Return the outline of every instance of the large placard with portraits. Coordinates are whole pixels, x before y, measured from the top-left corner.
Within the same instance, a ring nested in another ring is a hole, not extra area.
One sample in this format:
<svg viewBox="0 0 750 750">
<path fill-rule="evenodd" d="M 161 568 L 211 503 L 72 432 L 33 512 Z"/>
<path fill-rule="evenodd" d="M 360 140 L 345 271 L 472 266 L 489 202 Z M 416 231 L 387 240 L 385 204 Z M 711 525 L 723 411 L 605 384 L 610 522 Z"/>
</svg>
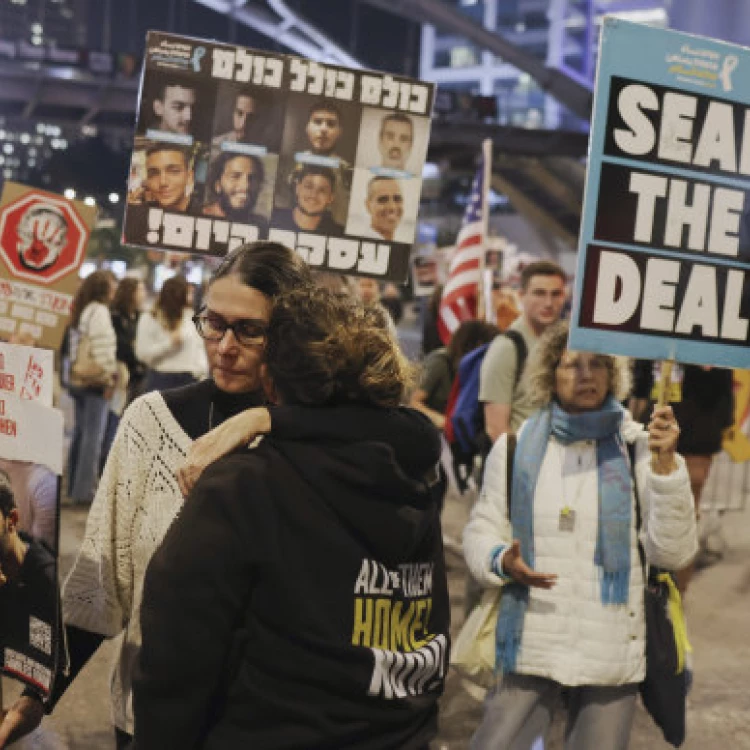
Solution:
<svg viewBox="0 0 750 750">
<path fill-rule="evenodd" d="M 423 169 L 428 144 L 434 85 L 388 74 L 323 64 L 295 57 L 157 32 L 148 33 L 123 234 L 127 243 L 145 247 L 222 256 L 236 245 L 258 239 L 272 239 L 296 249 L 312 267 L 403 282 L 408 274 L 410 248 L 415 238 Z"/>
<path fill-rule="evenodd" d="M 747 368 L 750 358 L 750 166 L 750 50 L 718 41 L 606 18 L 603 28 L 578 263 L 570 345 L 574 348 L 652 359 L 671 359 L 690 363 Z"/>
</svg>

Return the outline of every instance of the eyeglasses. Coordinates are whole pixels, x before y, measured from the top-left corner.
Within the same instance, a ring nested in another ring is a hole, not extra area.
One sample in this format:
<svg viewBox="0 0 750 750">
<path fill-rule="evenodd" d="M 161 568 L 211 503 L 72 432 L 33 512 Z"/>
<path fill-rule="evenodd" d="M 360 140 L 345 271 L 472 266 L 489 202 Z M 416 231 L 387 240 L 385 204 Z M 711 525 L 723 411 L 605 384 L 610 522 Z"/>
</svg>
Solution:
<svg viewBox="0 0 750 750">
<path fill-rule="evenodd" d="M 267 331 L 266 324 L 261 321 L 250 319 L 243 319 L 230 323 L 216 315 L 202 313 L 194 316 L 192 319 L 200 336 L 204 339 L 210 341 L 221 341 L 228 330 L 231 330 L 239 344 L 246 346 L 258 346 L 265 343 Z"/>
</svg>

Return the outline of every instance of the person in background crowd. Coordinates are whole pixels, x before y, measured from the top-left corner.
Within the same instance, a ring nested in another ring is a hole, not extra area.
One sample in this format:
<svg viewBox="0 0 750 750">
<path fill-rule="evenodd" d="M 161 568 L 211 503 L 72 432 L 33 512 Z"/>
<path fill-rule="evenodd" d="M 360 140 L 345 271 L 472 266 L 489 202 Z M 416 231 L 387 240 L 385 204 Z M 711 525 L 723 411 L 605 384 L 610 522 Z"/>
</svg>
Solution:
<svg viewBox="0 0 750 750">
<path fill-rule="evenodd" d="M 507 436 L 498 439 L 488 457 L 481 494 L 464 532 L 463 549 L 470 570 L 483 587 L 503 587 L 496 632 L 497 664 L 503 679 L 488 697 L 482 722 L 472 740 L 471 748 L 529 750 L 536 738 L 546 734 L 562 690 L 568 692 L 566 750 L 627 750 L 639 684 L 645 677 L 644 575 L 636 542 L 642 541 L 647 563 L 672 571 L 686 566 L 696 553 L 697 541 L 689 479 L 684 460 L 675 452 L 679 430 L 670 407 L 655 408 L 647 430 L 630 418 L 617 401 L 627 395 L 628 366 L 611 356 L 567 350 L 568 325 L 560 323 L 547 329 L 531 356 L 526 377 L 530 401 L 540 409 L 521 425 L 512 471 L 511 499 L 507 497 Z M 635 443 L 635 467 L 630 466 L 624 443 Z M 642 524 L 637 534 L 635 502 L 640 503 Z"/>
<path fill-rule="evenodd" d="M 201 339 L 192 322 L 193 312 L 188 299 L 188 283 L 184 277 L 177 275 L 165 281 L 152 311 L 140 316 L 137 326 L 135 345 L 136 357 L 149 368 L 145 379 L 144 392 L 174 388 L 192 383 L 205 377 L 207 370 L 206 356 Z"/>
<path fill-rule="evenodd" d="M 185 460 L 192 442 L 204 435 L 213 447 L 221 441 L 205 435 L 231 416 L 264 402 L 260 379 L 260 365 L 272 301 L 281 291 L 311 283 L 308 268 L 296 253 L 275 243 L 259 242 L 241 246 L 228 255 L 212 277 L 197 325 L 205 338 L 212 378 L 164 393 L 151 392 L 135 400 L 124 413 L 88 519 L 83 543 L 64 588 L 63 607 L 71 672 L 57 683 L 49 710 L 106 638 L 121 637 L 112 684 L 113 715 L 118 750 L 131 747 L 133 724 L 131 704 L 131 676 L 140 643 L 140 608 L 143 578 L 149 560 L 184 503 L 176 475 Z M 13 726 L 3 726 L 0 731 L 30 731 L 38 724 L 17 715 L 7 718 Z M 301 432 L 297 423 L 292 419 L 291 435 Z M 317 411 L 308 420 L 317 424 Z M 283 429 L 283 424 L 274 424 L 274 432 Z"/>
<path fill-rule="evenodd" d="M 116 352 L 117 360 L 126 366 L 128 373 L 128 402 L 132 401 L 139 393 L 145 377 L 146 367 L 137 357 L 135 351 L 135 341 L 138 321 L 145 305 L 146 297 L 146 288 L 144 283 L 140 278 L 126 277 L 119 282 L 110 310 L 117 341 L 117 348 Z"/>
<path fill-rule="evenodd" d="M 364 306 L 369 307 L 375 306 L 381 302 L 380 287 L 379 283 L 376 279 L 368 277 L 357 277 L 357 285 L 358 295 L 360 300 Z"/>
<path fill-rule="evenodd" d="M 507 330 L 519 318 L 520 314 L 516 300 L 516 296 L 513 290 L 507 286 L 498 283 L 493 285 L 491 298 L 495 313 L 496 322 L 499 329 L 503 332 Z"/>
<path fill-rule="evenodd" d="M 139 750 L 174 750 L 191 747 L 262 748 L 316 747 L 425 749 L 436 733 L 438 705 L 446 670 L 449 612 L 439 518 L 432 490 L 440 443 L 428 420 L 413 411 L 413 425 L 396 425 L 406 418 L 399 406 L 411 369 L 390 335 L 382 311 L 321 289 L 302 289 L 280 297 L 272 310 L 266 337 L 267 390 L 283 405 L 311 406 L 318 413 L 317 426 L 310 434 L 271 439 L 221 460 L 205 472 L 152 560 L 145 578 L 142 614 L 143 643 L 134 679 L 135 745 Z M 374 589 L 375 570 L 381 583 Z"/>
<path fill-rule="evenodd" d="M 497 326 L 478 320 L 469 320 L 463 322 L 453 334 L 448 346 L 436 349 L 426 356 L 423 363 L 419 385 L 411 395 L 410 406 L 419 410 L 426 414 L 441 432 L 445 427 L 445 413 L 449 398 L 461 359 L 476 348 L 493 340 L 499 332 Z"/>
<path fill-rule="evenodd" d="M 681 394 L 673 409 L 681 427 L 678 449 L 685 459 L 695 505 L 696 518 L 700 517 L 700 505 L 703 489 L 707 480 L 714 455 L 721 451 L 723 433 L 734 423 L 734 406 L 733 375 L 731 370 L 694 365 L 677 365 L 682 371 Z M 642 420 L 646 417 L 649 404 L 653 402 L 651 395 L 654 385 L 654 362 L 650 360 L 637 360 L 634 364 L 634 384 L 629 406 L 635 419 Z M 678 587 L 684 592 L 694 571 L 691 565 L 687 570 L 677 572 Z"/>
<path fill-rule="evenodd" d="M 494 443 L 503 433 L 517 430 L 521 423 L 533 410 L 518 373 L 518 355 L 516 345 L 506 336 L 499 336 L 492 343 L 482 363 L 480 385 L 479 400 L 484 403 L 485 427 L 489 440 Z M 565 273 L 559 266 L 549 261 L 536 261 L 526 266 L 521 275 L 520 297 L 523 313 L 510 327 L 521 334 L 529 355 L 533 350 L 538 338 L 549 326 L 558 321 L 565 301 Z"/>
<path fill-rule="evenodd" d="M 51 551 L 57 550 L 58 476 L 45 465 L 24 461 L 0 459 L 0 471 L 7 475 L 12 487 L 18 515 L 18 529 L 36 539 L 42 540 Z"/>
<path fill-rule="evenodd" d="M 380 301 L 383 306 L 389 313 L 395 325 L 398 325 L 403 317 L 404 307 L 400 289 L 395 283 L 386 283 L 381 296 Z"/>
<path fill-rule="evenodd" d="M 100 465 L 100 475 L 103 470 L 124 406 L 140 393 L 146 371 L 145 365 L 136 358 L 134 347 L 138 320 L 146 298 L 146 289 L 142 280 L 128 277 L 120 281 L 110 308 L 110 312 L 117 343 L 116 354 L 118 369 L 115 389 L 110 402 Z"/>
<path fill-rule="evenodd" d="M 69 391 L 74 402 L 75 422 L 68 460 L 68 494 L 74 503 L 90 503 L 94 496 L 109 409 L 108 403 L 111 394 L 106 392 L 104 387 L 71 387 Z M 115 294 L 116 280 L 110 271 L 95 271 L 84 280 L 73 300 L 70 325 L 71 333 L 69 350 L 71 363 L 75 363 L 80 339 L 85 336 L 89 341 L 91 357 L 100 368 L 114 380 L 116 369 L 116 337 L 108 307 Z"/>
<path fill-rule="evenodd" d="M 443 345 L 438 332 L 437 323 L 439 312 L 439 307 L 442 296 L 443 289 L 443 285 L 437 284 L 431 296 L 427 299 L 422 299 L 422 351 L 425 356 Z"/>
<path fill-rule="evenodd" d="M 47 667 L 56 672 L 61 669 L 64 659 L 62 631 L 59 620 L 59 589 L 55 556 L 44 542 L 27 535 L 19 527 L 19 515 L 10 478 L 0 470 L 0 631 L 3 635 L 3 644 L 6 651 L 15 650 L 33 654 L 35 648 L 40 651 L 38 658 L 48 661 Z M 27 723 L 38 724 L 42 717 L 42 697 L 33 687 L 28 689 L 7 711 L 0 705 L 0 748 L 19 739 L 18 727 Z M 30 628 L 30 620 L 48 628 L 50 637 L 57 630 L 55 640 L 60 646 L 55 657 L 41 649 Z"/>
</svg>

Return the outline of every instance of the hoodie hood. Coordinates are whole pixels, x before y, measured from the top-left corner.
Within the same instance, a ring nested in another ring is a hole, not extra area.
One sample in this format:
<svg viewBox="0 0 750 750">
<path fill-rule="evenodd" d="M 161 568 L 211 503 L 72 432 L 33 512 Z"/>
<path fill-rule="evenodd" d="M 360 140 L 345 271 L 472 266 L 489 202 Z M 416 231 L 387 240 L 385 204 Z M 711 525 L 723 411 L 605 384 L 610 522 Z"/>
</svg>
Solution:
<svg viewBox="0 0 750 750">
<path fill-rule="evenodd" d="M 394 410 L 353 407 L 351 409 L 319 410 L 317 434 L 306 433 L 305 437 L 297 440 L 273 438 L 270 442 L 288 461 L 291 467 L 355 537 L 359 538 L 370 554 L 386 563 L 402 560 L 419 547 L 426 534 L 434 533 L 440 488 L 436 468 L 441 447 L 435 430 L 430 426 L 434 439 L 433 449 L 425 445 L 426 432 L 422 416 L 411 410 Z M 390 440 L 388 426 L 398 429 Z M 395 416 L 398 420 L 397 427 L 393 422 Z"/>
</svg>

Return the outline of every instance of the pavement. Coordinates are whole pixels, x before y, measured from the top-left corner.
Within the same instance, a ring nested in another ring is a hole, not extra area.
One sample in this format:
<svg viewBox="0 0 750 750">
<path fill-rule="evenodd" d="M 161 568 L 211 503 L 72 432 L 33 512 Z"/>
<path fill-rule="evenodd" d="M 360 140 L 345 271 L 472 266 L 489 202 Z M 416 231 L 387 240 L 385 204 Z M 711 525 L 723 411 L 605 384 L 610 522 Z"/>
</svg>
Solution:
<svg viewBox="0 0 750 750">
<path fill-rule="evenodd" d="M 688 705 L 688 736 L 683 750 L 704 750 L 711 747 L 739 750 L 750 750 L 750 643 L 747 633 L 750 620 L 750 509 L 724 516 L 723 525 L 727 549 L 721 561 L 700 571 L 692 583 L 686 599 L 686 610 L 694 653 L 695 679 Z M 42 727 L 16 747 L 20 750 L 115 750 L 110 727 L 109 678 L 115 643 L 106 643 L 93 658 L 60 702 L 53 715 L 45 718 Z M 483 695 L 480 690 L 450 671 L 441 705 L 440 734 L 432 746 L 433 750 L 465 750 L 481 716 Z M 447 498 L 443 517 L 454 635 L 462 624 L 467 574 L 458 541 L 468 513 L 468 502 L 452 492 Z M 83 534 L 87 512 L 85 508 L 63 505 L 60 567 L 63 575 L 69 570 Z M 639 707 L 630 746 L 631 750 L 659 750 L 670 747 L 662 739 L 646 713 Z M 545 750 L 562 750 L 562 717 L 554 726 Z M 7 705 L 16 688 L 14 683 L 4 680 L 5 700 Z"/>
</svg>

